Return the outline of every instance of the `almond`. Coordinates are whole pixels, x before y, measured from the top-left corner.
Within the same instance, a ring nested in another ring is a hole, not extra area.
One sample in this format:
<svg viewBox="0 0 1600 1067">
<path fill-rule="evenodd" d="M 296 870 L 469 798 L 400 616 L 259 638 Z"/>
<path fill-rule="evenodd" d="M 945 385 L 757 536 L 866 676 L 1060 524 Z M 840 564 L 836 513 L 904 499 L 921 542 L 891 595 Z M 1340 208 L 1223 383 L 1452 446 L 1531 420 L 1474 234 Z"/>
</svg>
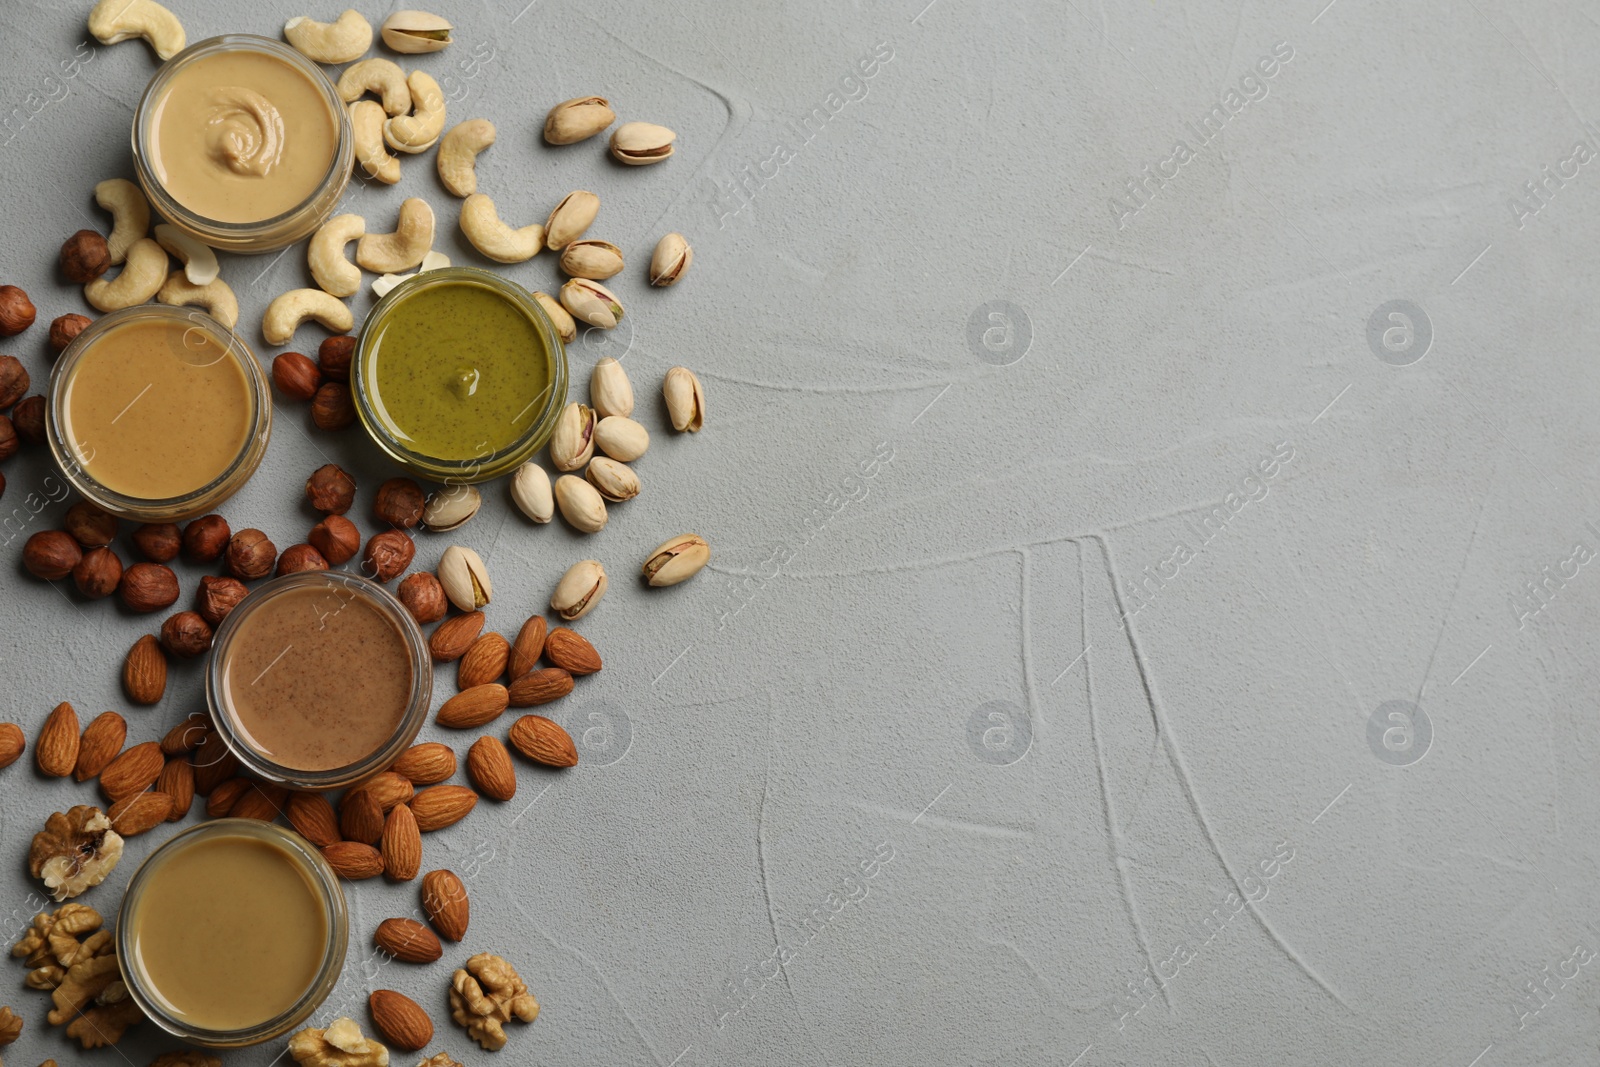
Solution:
<svg viewBox="0 0 1600 1067">
<path fill-rule="evenodd" d="M 391 809 L 386 818 L 380 843 L 380 849 L 385 875 L 393 881 L 407 881 L 416 877 L 420 868 L 422 848 L 418 821 L 408 806 L 401 804 Z"/>
<path fill-rule="evenodd" d="M 155 789 L 172 797 L 172 809 L 166 820 L 176 822 L 186 816 L 191 807 L 195 793 L 193 768 L 186 756 L 168 759 L 155 783 Z"/>
<path fill-rule="evenodd" d="M 598 653 L 590 642 L 575 631 L 563 626 L 551 630 L 545 642 L 544 656 L 552 665 L 563 668 L 574 675 L 586 675 L 601 671 L 602 662 Z"/>
<path fill-rule="evenodd" d="M 524 756 L 539 763 L 555 767 L 570 767 L 578 764 L 578 754 L 572 739 L 565 729 L 548 718 L 532 714 L 522 716 L 510 729 L 509 738 L 512 746 Z"/>
<path fill-rule="evenodd" d="M 508 672 L 512 681 L 534 669 L 543 651 L 546 639 L 547 622 L 542 615 L 534 615 L 523 625 L 512 645 L 508 661 Z"/>
<path fill-rule="evenodd" d="M 459 821 L 472 811 L 478 800 L 478 794 L 466 786 L 439 785 L 418 792 L 409 805 L 416 827 L 423 831 L 435 831 L 449 826 Z"/>
<path fill-rule="evenodd" d="M 375 846 L 379 843 L 384 829 L 384 814 L 379 803 L 370 792 L 363 790 L 353 790 L 341 800 L 339 812 L 339 830 L 344 838 Z"/>
<path fill-rule="evenodd" d="M 430 785 L 446 780 L 454 774 L 457 768 L 457 758 L 449 746 L 435 742 L 414 745 L 398 758 L 391 769 L 416 785 Z"/>
<path fill-rule="evenodd" d="M 375 944 L 390 955 L 404 962 L 417 963 L 428 963 L 440 959 L 443 953 L 442 946 L 437 935 L 423 923 L 411 918 L 389 918 L 380 923 L 374 935 Z"/>
<path fill-rule="evenodd" d="M 520 707 L 536 706 L 554 701 L 571 693 L 574 687 L 573 675 L 560 667 L 549 667 L 530 671 L 513 681 L 508 690 L 508 701 L 511 706 Z"/>
<path fill-rule="evenodd" d="M 136 704 L 149 705 L 157 703 L 164 694 L 167 677 L 167 662 L 159 641 L 155 636 L 147 634 L 139 639 L 131 648 L 124 661 L 122 680 L 125 691 L 129 699 Z"/>
<path fill-rule="evenodd" d="M 232 778 L 238 773 L 239 765 L 237 758 L 227 747 L 220 735 L 210 729 L 197 745 L 191 756 L 191 761 L 195 769 L 196 793 L 208 797 L 216 787 Z"/>
<path fill-rule="evenodd" d="M 123 752 L 101 771 L 99 778 L 100 789 L 104 796 L 113 802 L 149 788 L 157 779 L 165 763 L 158 742 L 152 741 L 136 745 Z"/>
<path fill-rule="evenodd" d="M 248 788 L 241 793 L 227 813 L 230 818 L 247 818 L 270 822 L 275 821 L 282 812 L 287 800 L 288 790 L 276 784 L 261 782 L 251 782 Z"/>
<path fill-rule="evenodd" d="M 499 632 L 488 632 L 477 638 L 458 662 L 458 689 L 463 690 L 499 680 L 505 673 L 511 646 Z"/>
<path fill-rule="evenodd" d="M 414 787 L 408 779 L 397 773 L 390 771 L 376 775 L 356 788 L 360 791 L 368 791 L 377 802 L 381 810 L 386 813 L 398 804 L 408 802 L 414 794 Z"/>
<path fill-rule="evenodd" d="M 374 877 L 382 873 L 384 866 L 382 856 L 376 848 L 359 842 L 342 841 L 322 847 L 321 852 L 324 858 L 339 876 L 352 880 L 361 880 Z"/>
<path fill-rule="evenodd" d="M 319 848 L 335 844 L 341 840 L 337 817 L 331 804 L 323 794 L 314 792 L 295 792 L 289 796 L 285 810 L 286 817 L 295 830 L 310 843 Z"/>
<path fill-rule="evenodd" d="M 369 1010 L 375 1027 L 388 1044 L 407 1051 L 417 1051 L 425 1048 L 432 1039 L 434 1031 L 433 1023 L 425 1011 L 414 1001 L 400 993 L 390 990 L 374 990 L 369 997 Z"/>
<path fill-rule="evenodd" d="M 123 717 L 116 712 L 108 711 L 98 716 L 85 728 L 81 738 L 74 773 L 75 780 L 82 782 L 99 774 L 121 751 L 127 735 L 127 725 Z"/>
<path fill-rule="evenodd" d="M 205 715 L 198 713 L 191 713 L 169 730 L 160 742 L 163 753 L 170 757 L 190 752 L 197 748 L 205 736 L 209 728 L 209 723 Z"/>
<path fill-rule="evenodd" d="M 482 611 L 474 611 L 447 619 L 434 631 L 429 641 L 430 653 L 436 662 L 453 662 L 461 658 L 468 650 L 482 630 L 485 620 Z"/>
<path fill-rule="evenodd" d="M 438 710 L 435 720 L 439 725 L 452 728 L 470 728 L 482 726 L 498 717 L 508 707 L 509 699 L 506 687 L 497 683 L 488 683 L 470 688 L 447 700 Z"/>
<path fill-rule="evenodd" d="M 466 935 L 470 916 L 470 906 L 465 886 L 459 877 L 449 870 L 439 869 L 427 873 L 422 880 L 422 901 L 424 910 L 433 926 L 441 936 L 454 942 L 461 942 Z"/>
<path fill-rule="evenodd" d="M 510 755 L 503 742 L 493 736 L 483 736 L 472 745 L 467 756 L 467 774 L 480 793 L 498 801 L 508 801 L 514 797 L 517 786 L 514 767 Z"/>
<path fill-rule="evenodd" d="M 219 784 L 209 794 L 205 810 L 208 817 L 215 818 L 225 817 L 239 797 L 251 784 L 248 779 L 235 777 Z"/>
<path fill-rule="evenodd" d="M 0 768 L 8 766 L 20 758 L 26 747 L 25 736 L 20 726 L 14 723 L 0 723 Z"/>
<path fill-rule="evenodd" d="M 40 731 L 36 746 L 35 757 L 38 768 L 43 774 L 55 777 L 64 777 L 71 774 L 76 764 L 80 744 L 78 718 L 70 703 L 62 702 L 50 713 Z"/>
<path fill-rule="evenodd" d="M 171 813 L 174 799 L 166 792 L 148 791 L 126 796 L 114 803 L 107 814 L 116 833 L 125 838 L 143 833 L 166 821 Z"/>
</svg>

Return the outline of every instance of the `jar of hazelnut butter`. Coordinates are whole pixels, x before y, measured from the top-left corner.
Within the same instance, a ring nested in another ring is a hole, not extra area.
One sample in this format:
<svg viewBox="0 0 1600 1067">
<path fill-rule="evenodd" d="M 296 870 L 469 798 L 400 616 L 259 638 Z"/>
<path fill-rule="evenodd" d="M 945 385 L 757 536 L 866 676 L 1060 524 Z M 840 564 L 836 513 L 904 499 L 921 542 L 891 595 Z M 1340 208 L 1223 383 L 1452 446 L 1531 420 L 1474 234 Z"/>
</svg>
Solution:
<svg viewBox="0 0 1600 1067">
<path fill-rule="evenodd" d="M 135 111 L 132 135 L 136 175 L 153 207 L 177 226 L 210 246 L 238 252 L 262 252 L 282 248 L 314 232 L 331 215 L 350 178 L 354 150 L 351 122 L 335 87 L 317 64 L 284 43 L 256 35 L 232 34 L 201 41 L 172 57 L 154 74 Z"/>
<path fill-rule="evenodd" d="M 258 586 L 229 613 L 217 631 L 207 668 L 207 700 L 218 732 L 246 769 L 265 779 L 299 789 L 322 790 L 351 786 L 387 768 L 415 738 L 429 710 L 433 670 L 427 644 L 414 618 L 379 583 L 340 571 L 307 571 L 284 576 Z"/>
</svg>

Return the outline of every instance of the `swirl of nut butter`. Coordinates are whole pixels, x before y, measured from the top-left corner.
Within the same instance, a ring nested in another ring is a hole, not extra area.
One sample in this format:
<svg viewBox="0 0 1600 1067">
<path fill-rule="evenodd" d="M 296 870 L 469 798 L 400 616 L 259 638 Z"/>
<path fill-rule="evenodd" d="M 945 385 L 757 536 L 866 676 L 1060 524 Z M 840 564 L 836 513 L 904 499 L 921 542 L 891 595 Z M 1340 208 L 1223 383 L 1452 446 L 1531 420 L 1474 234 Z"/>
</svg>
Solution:
<svg viewBox="0 0 1600 1067">
<path fill-rule="evenodd" d="M 229 86 L 215 89 L 211 96 L 206 141 L 209 154 L 214 161 L 243 176 L 265 177 L 279 162 L 283 151 L 285 128 L 282 114 L 265 96 L 248 88 Z"/>
</svg>

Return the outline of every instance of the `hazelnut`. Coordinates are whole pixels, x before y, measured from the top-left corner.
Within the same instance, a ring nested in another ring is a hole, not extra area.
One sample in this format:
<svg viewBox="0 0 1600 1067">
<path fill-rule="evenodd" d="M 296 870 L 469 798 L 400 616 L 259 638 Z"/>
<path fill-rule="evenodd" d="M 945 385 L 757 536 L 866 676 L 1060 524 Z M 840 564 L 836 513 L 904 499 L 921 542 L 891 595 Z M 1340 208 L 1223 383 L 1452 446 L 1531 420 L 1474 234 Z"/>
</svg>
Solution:
<svg viewBox="0 0 1600 1067">
<path fill-rule="evenodd" d="M 6 486 L 6 482 L 3 473 L 0 473 L 0 498 L 3 498 Z"/>
<path fill-rule="evenodd" d="M 279 557 L 276 572 L 278 576 L 307 571 L 320 571 L 327 570 L 329 565 L 326 559 L 310 544 L 299 544 L 288 547 Z"/>
<path fill-rule="evenodd" d="M 361 535 L 354 523 L 340 515 L 329 515 L 312 528 L 308 537 L 309 542 L 329 564 L 336 566 L 342 565 L 357 555 L 361 547 Z"/>
<path fill-rule="evenodd" d="M 448 608 L 448 601 L 439 580 L 430 572 L 423 571 L 409 575 L 399 584 L 396 596 L 419 625 L 426 625 L 438 621 L 444 617 Z"/>
<path fill-rule="evenodd" d="M 12 419 L 4 415 L 0 415 L 0 462 L 7 460 L 16 454 L 20 446 L 19 437 Z"/>
<path fill-rule="evenodd" d="M 328 380 L 338 382 L 348 382 L 350 377 L 350 368 L 357 340 L 351 336 L 334 336 L 324 340 L 319 347 L 318 362 L 322 376 Z"/>
<path fill-rule="evenodd" d="M 169 617 L 163 622 L 160 632 L 160 643 L 167 652 L 177 658 L 188 659 L 202 655 L 210 648 L 213 636 L 212 628 L 203 617 L 194 611 L 181 611 Z"/>
<path fill-rule="evenodd" d="M 400 530 L 390 530 L 376 534 L 368 540 L 363 555 L 362 570 L 365 575 L 381 583 L 386 583 L 404 572 L 410 566 L 416 548 L 410 537 Z"/>
<path fill-rule="evenodd" d="M 30 327 L 36 319 L 36 309 L 24 290 L 14 285 L 2 285 L 0 289 L 0 336 L 13 336 L 21 333 Z"/>
<path fill-rule="evenodd" d="M 313 509 L 326 514 L 345 514 L 352 504 L 356 488 L 354 479 L 335 464 L 326 464 L 315 471 L 305 482 L 305 493 Z"/>
<path fill-rule="evenodd" d="M 327 431 L 335 431 L 347 428 L 354 423 L 357 415 L 348 385 L 326 380 L 318 389 L 312 403 L 312 421 L 318 428 Z"/>
<path fill-rule="evenodd" d="M 178 556 L 183 538 L 176 524 L 164 523 L 139 525 L 130 536 L 136 548 L 151 562 L 167 563 Z"/>
<path fill-rule="evenodd" d="M 118 531 L 118 519 L 87 501 L 80 501 L 67 510 L 63 523 L 65 530 L 85 548 L 109 545 L 115 538 Z"/>
<path fill-rule="evenodd" d="M 77 284 L 85 284 L 101 276 L 112 265 L 107 239 L 96 231 L 85 229 L 72 234 L 62 246 L 60 256 L 62 271 L 67 280 Z"/>
<path fill-rule="evenodd" d="M 30 383 L 29 374 L 18 359 L 9 355 L 0 355 L 0 411 L 8 410 L 27 394 Z"/>
<path fill-rule="evenodd" d="M 22 443 L 30 445 L 44 444 L 46 438 L 45 421 L 46 398 L 39 393 L 25 398 L 16 405 L 11 416 L 17 436 Z"/>
<path fill-rule="evenodd" d="M 272 370 L 273 380 L 279 391 L 288 399 L 299 401 L 309 401 L 314 397 L 321 383 L 322 376 L 317 366 L 309 357 L 297 352 L 284 352 L 275 357 Z"/>
<path fill-rule="evenodd" d="M 416 482 L 408 478 L 398 477 L 385 481 L 379 488 L 374 504 L 374 514 L 379 521 L 398 528 L 408 529 L 417 525 L 423 514 L 426 500 L 424 492 Z"/>
<path fill-rule="evenodd" d="M 174 571 L 161 564 L 142 562 L 131 565 L 124 571 L 119 586 L 119 596 L 126 607 L 135 612 L 150 612 L 163 609 L 175 603 L 179 595 L 179 583 Z"/>
<path fill-rule="evenodd" d="M 237 578 L 247 581 L 262 578 L 271 573 L 277 556 L 277 550 L 265 533 L 257 529 L 244 529 L 233 535 L 227 546 L 225 564 L 229 572 Z"/>
<path fill-rule="evenodd" d="M 200 580 L 200 585 L 196 597 L 196 611 L 212 627 L 219 626 L 229 613 L 248 593 L 247 586 L 233 577 L 204 576 Z"/>
<path fill-rule="evenodd" d="M 29 537 L 24 547 L 23 560 L 25 568 L 36 577 L 52 581 L 67 577 L 82 557 L 82 548 L 72 536 L 62 531 L 47 530 L 37 532 Z"/>
<path fill-rule="evenodd" d="M 210 514 L 193 520 L 186 525 L 183 532 L 183 551 L 187 558 L 197 563 L 208 563 L 219 559 L 227 547 L 231 536 L 231 530 L 226 520 L 218 514 Z"/>
<path fill-rule="evenodd" d="M 71 313 L 57 317 L 51 324 L 48 341 L 51 350 L 58 355 L 67 348 L 78 335 L 93 321 L 82 314 Z"/>
<path fill-rule="evenodd" d="M 90 599 L 100 599 L 116 591 L 125 570 L 120 560 L 110 548 L 104 546 L 89 549 L 72 569 L 73 580 L 80 593 Z"/>
</svg>

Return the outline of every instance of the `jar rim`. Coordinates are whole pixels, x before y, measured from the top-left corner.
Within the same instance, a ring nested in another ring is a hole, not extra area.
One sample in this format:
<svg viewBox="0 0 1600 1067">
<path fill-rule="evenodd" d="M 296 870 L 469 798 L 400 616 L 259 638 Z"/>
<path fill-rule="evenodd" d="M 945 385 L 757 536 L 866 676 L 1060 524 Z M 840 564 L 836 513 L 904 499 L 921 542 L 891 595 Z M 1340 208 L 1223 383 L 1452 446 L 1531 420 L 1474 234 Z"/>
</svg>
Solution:
<svg viewBox="0 0 1600 1067">
<path fill-rule="evenodd" d="M 337 875 L 314 845 L 288 829 L 257 819 L 225 818 L 208 821 L 179 832 L 152 851 L 135 870 L 119 904 L 116 939 L 120 976 L 140 1010 L 160 1028 L 180 1039 L 211 1048 L 230 1048 L 254 1045 L 282 1035 L 309 1017 L 325 1001 L 342 972 L 348 945 L 348 907 Z M 277 846 L 308 880 L 322 904 L 327 926 L 326 947 L 316 975 L 298 1000 L 283 1012 L 261 1023 L 235 1030 L 218 1030 L 199 1027 L 169 1015 L 148 991 L 133 943 L 135 925 L 132 918 L 148 879 L 160 860 L 199 841 L 216 837 L 244 837 Z"/>
</svg>

